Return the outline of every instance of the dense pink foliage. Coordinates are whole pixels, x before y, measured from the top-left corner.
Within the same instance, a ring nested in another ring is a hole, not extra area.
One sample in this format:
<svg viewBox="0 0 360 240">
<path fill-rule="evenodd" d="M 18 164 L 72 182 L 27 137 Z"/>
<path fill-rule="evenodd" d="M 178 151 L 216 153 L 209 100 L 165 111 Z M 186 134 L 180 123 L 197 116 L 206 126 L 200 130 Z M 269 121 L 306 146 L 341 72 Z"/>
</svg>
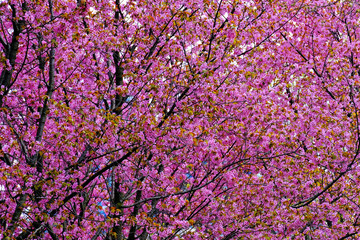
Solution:
<svg viewBox="0 0 360 240">
<path fill-rule="evenodd" d="M 0 238 L 7 239 L 287 239 L 334 239 L 357 238 L 360 224 L 360 131 L 359 127 L 360 87 L 359 2 L 354 0 L 129 0 L 125 1 L 73 0 L 1 0 L 0 6 Z"/>
</svg>

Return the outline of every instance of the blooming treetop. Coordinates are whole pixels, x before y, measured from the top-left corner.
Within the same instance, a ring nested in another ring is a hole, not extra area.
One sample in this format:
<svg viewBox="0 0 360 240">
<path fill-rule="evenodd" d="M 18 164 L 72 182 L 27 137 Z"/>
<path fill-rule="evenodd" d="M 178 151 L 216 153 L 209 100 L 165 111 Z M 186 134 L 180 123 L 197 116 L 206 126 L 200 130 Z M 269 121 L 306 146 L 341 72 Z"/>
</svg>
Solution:
<svg viewBox="0 0 360 240">
<path fill-rule="evenodd" d="M 5 0 L 0 2 L 0 233 L 3 239 L 282 239 L 343 239 L 357 236 L 360 224 L 359 167 L 360 140 L 359 117 L 359 19 L 360 7 L 358 1 L 332 0 L 244 0 L 135 0 L 122 1 L 72 0 Z"/>
</svg>

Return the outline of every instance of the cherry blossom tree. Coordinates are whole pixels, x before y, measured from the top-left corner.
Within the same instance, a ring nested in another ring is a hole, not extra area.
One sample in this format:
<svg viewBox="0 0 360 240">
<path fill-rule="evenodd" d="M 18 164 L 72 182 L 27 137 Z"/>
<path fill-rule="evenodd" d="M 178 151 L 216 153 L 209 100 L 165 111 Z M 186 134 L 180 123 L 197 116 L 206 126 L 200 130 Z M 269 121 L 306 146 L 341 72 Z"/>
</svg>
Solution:
<svg viewBox="0 0 360 240">
<path fill-rule="evenodd" d="M 142 239 L 355 239 L 360 236 L 360 171 L 359 167 L 360 143 L 359 113 L 360 87 L 359 2 L 354 0 L 128 0 L 101 1 L 97 0 L 1 0 L 0 9 L 0 238 L 5 239 Z"/>
</svg>

